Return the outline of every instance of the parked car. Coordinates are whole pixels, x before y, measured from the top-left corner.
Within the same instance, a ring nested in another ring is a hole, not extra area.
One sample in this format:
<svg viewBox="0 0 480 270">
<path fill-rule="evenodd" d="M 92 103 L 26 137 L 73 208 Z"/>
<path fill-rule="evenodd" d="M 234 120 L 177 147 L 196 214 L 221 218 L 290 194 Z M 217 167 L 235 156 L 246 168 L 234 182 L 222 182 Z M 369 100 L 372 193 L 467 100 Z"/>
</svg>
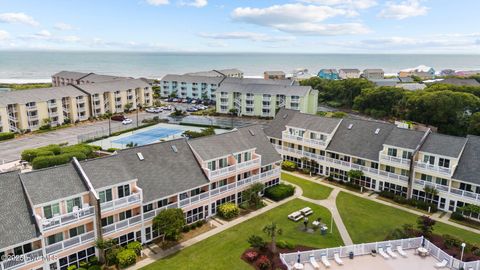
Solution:
<svg viewBox="0 0 480 270">
<path fill-rule="evenodd" d="M 116 121 L 123 121 L 127 118 L 123 115 L 113 115 L 111 118 L 111 120 Z"/>
<path fill-rule="evenodd" d="M 172 106 L 170 105 L 166 105 L 168 106 L 164 106 L 160 108 L 165 111 L 169 111 L 172 110 Z"/>
<path fill-rule="evenodd" d="M 172 102 L 179 102 L 180 99 L 174 98 L 173 97 Z"/>
<path fill-rule="evenodd" d="M 194 107 L 190 107 L 189 109 L 188 107 L 186 111 L 189 112 L 195 112 L 199 110 Z"/>
<path fill-rule="evenodd" d="M 152 108 L 148 108 L 147 107 L 146 112 L 153 113 L 159 113 L 163 111 L 161 108 L 150 107 Z"/>
<path fill-rule="evenodd" d="M 122 122 L 123 126 L 124 125 L 132 124 L 133 122 L 133 120 L 128 118 L 125 118 Z"/>
</svg>

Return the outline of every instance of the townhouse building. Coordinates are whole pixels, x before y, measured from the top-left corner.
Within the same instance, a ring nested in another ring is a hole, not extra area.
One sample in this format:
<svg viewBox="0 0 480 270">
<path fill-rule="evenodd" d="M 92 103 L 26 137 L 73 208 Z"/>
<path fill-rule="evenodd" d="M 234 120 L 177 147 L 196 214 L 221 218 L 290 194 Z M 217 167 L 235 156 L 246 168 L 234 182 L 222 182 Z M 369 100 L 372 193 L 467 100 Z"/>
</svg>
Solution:
<svg viewBox="0 0 480 270">
<path fill-rule="evenodd" d="M 128 79 L 128 77 L 115 76 L 109 75 L 104 75 L 100 74 L 79 72 L 67 71 L 62 71 L 52 75 L 52 86 L 56 87 L 69 85 L 76 85 L 94 83 L 111 81 Z"/>
<path fill-rule="evenodd" d="M 365 69 L 362 74 L 362 78 L 363 77 L 369 80 L 383 80 L 384 78 L 384 73 L 383 69 Z"/>
<path fill-rule="evenodd" d="M 356 78 L 360 78 L 360 70 L 356 69 L 339 69 L 339 70 L 338 74 L 340 79 L 347 79 Z"/>
<path fill-rule="evenodd" d="M 120 246 L 135 240 L 145 244 L 159 237 L 160 233 L 153 229 L 152 223 L 155 216 L 164 209 L 181 208 L 187 224 L 210 217 L 216 213 L 218 206 L 226 202 L 242 203 L 242 192 L 252 184 L 262 182 L 268 187 L 279 183 L 281 157 L 274 149 L 260 126 L 250 126 L 222 134 L 190 140 L 181 139 L 122 150 L 111 156 L 78 162 L 75 158 L 70 164 L 23 173 L 13 172 L 0 174 L 0 194 L 3 200 L 0 206 L 0 212 L 4 217 L 0 222 L 0 256 L 0 270 L 23 269 L 63 269 L 100 255 L 93 242 L 98 238 L 115 239 Z M 24 255 L 17 260 L 9 255 Z"/>
<path fill-rule="evenodd" d="M 139 106 L 145 107 L 153 105 L 153 96 L 152 89 L 149 84 L 139 79 L 126 79 L 86 84 L 69 85 L 56 87 L 33 89 L 18 91 L 0 92 L 0 132 L 19 132 L 23 130 L 30 131 L 37 130 L 48 121 L 51 126 L 55 126 L 60 125 L 68 121 L 72 122 L 84 121 L 91 117 L 96 117 L 108 112 L 115 113 L 124 111 L 127 104 L 131 104 L 131 109 L 135 109 Z"/>
<path fill-rule="evenodd" d="M 0 92 L 0 132 L 19 132 L 23 130 L 36 130 L 48 120 L 51 126 L 63 124 L 67 119 L 72 122 L 87 120 L 90 115 L 90 105 L 87 94 L 73 86 L 58 87 L 4 92 Z"/>
<path fill-rule="evenodd" d="M 402 69 L 404 70 L 399 71 L 399 77 L 405 77 L 416 76 L 420 78 L 425 80 L 427 79 L 431 79 L 435 78 L 435 70 L 431 67 L 430 67 L 423 65 L 419 65 L 419 66 L 412 68 Z"/>
<path fill-rule="evenodd" d="M 229 113 L 233 108 L 239 116 L 249 116 L 274 117 L 277 109 L 282 108 L 297 110 L 305 113 L 316 114 L 318 106 L 318 90 L 314 90 L 309 86 L 287 85 L 275 84 L 235 83 L 224 82 L 217 90 L 216 111 L 220 113 Z"/>
<path fill-rule="evenodd" d="M 388 123 L 348 118 L 336 119 L 304 114 L 297 111 L 281 109 L 273 121 L 264 131 L 284 160 L 294 161 L 300 168 L 308 168 L 317 174 L 329 176 L 338 181 L 350 181 L 374 191 L 388 191 L 405 197 L 435 203 L 440 210 L 451 211 L 468 204 L 480 205 L 480 182 L 477 177 L 480 170 L 480 161 L 477 157 L 480 149 L 480 137 L 472 136 L 465 138 L 434 133 L 429 130 L 424 132 L 400 128 Z M 364 174 L 360 179 L 350 179 L 347 173 L 351 170 L 359 170 Z M 480 218 L 473 214 L 472 218 Z"/>
</svg>

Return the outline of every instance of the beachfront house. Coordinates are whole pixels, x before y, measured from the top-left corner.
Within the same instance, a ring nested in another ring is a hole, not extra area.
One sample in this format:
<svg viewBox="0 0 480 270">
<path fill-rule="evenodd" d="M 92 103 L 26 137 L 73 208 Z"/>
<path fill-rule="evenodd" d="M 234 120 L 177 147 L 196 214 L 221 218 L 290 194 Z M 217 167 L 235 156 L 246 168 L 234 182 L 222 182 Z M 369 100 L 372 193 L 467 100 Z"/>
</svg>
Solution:
<svg viewBox="0 0 480 270">
<path fill-rule="evenodd" d="M 338 74 L 340 79 L 344 79 L 359 78 L 360 76 L 360 70 L 356 69 L 339 69 L 339 70 Z"/>
<path fill-rule="evenodd" d="M 418 77 L 423 80 L 432 79 L 435 77 L 435 70 L 431 67 L 430 67 L 423 65 L 419 65 L 419 66 L 412 68 L 403 69 L 398 73 L 399 77 L 409 77 L 414 76 Z"/>
<path fill-rule="evenodd" d="M 365 69 L 363 72 L 362 77 L 366 78 L 368 80 L 380 80 L 384 79 L 384 73 L 383 69 Z"/>
<path fill-rule="evenodd" d="M 282 71 L 265 71 L 264 74 L 264 78 L 265 80 L 274 79 L 284 79 L 286 78 L 286 74 Z"/>
<path fill-rule="evenodd" d="M 339 75 L 336 69 L 322 69 L 318 72 L 317 76 L 323 79 L 334 80 L 335 80 L 339 79 Z"/>
</svg>

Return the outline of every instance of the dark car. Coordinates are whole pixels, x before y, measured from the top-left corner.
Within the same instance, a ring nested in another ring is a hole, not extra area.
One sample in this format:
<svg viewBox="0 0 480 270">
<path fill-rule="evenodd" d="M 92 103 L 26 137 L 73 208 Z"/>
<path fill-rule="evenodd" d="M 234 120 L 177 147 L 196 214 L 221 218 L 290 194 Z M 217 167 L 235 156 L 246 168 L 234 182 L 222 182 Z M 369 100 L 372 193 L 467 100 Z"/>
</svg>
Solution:
<svg viewBox="0 0 480 270">
<path fill-rule="evenodd" d="M 111 118 L 111 120 L 116 121 L 123 121 L 127 118 L 123 115 L 113 115 Z"/>
</svg>

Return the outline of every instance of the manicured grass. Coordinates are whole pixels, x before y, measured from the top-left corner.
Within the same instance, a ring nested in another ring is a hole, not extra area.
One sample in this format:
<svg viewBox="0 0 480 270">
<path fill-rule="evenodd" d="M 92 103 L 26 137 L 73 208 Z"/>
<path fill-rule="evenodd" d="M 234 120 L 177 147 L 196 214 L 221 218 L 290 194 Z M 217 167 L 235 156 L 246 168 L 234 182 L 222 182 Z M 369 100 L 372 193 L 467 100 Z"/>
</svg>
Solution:
<svg viewBox="0 0 480 270">
<path fill-rule="evenodd" d="M 395 208 L 340 191 L 336 201 L 337 206 L 343 221 L 354 243 L 360 243 L 380 241 L 385 240 L 386 235 L 392 230 L 396 228 L 400 228 L 404 224 L 411 224 L 416 226 L 417 215 Z M 434 228 L 434 233 L 441 235 L 446 234 L 450 234 L 473 244 L 480 244 L 480 235 L 469 231 L 458 228 L 439 222 L 437 222 Z"/>
<path fill-rule="evenodd" d="M 300 231 L 299 228 L 303 226 L 302 221 L 294 222 L 287 219 L 287 215 L 306 206 L 311 207 L 314 212 L 310 217 L 310 222 L 319 217 L 323 218 L 321 220 L 330 226 L 330 213 L 326 208 L 297 199 L 295 199 L 287 203 L 254 218 L 237 225 L 229 229 L 204 240 L 173 255 L 158 261 L 143 268 L 144 269 L 240 269 L 251 269 L 250 266 L 240 259 L 241 254 L 249 247 L 247 240 L 250 235 L 255 234 L 268 238 L 262 231 L 263 227 L 273 221 L 283 230 L 283 234 L 277 240 L 284 240 L 294 244 L 318 248 L 332 247 L 342 245 L 343 243 L 336 227 L 334 227 L 334 233 L 321 236 L 319 232 L 311 234 Z"/>
<path fill-rule="evenodd" d="M 303 191 L 303 196 L 313 199 L 318 200 L 327 199 L 333 189 L 324 185 L 312 182 L 308 180 L 286 173 L 281 173 L 281 179 L 301 187 Z"/>
</svg>

